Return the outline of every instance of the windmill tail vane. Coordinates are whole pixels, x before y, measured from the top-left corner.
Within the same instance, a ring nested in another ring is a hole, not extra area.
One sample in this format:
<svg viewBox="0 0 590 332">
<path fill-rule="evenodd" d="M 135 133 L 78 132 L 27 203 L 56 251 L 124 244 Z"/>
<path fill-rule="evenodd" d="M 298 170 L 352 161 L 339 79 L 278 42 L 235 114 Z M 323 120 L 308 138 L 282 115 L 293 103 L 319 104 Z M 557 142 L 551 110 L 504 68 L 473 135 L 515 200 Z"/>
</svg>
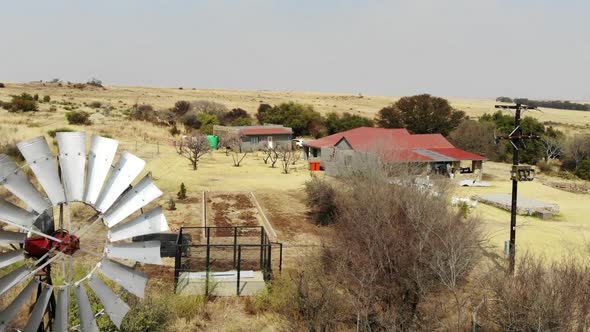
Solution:
<svg viewBox="0 0 590 332">
<path fill-rule="evenodd" d="M 9 156 L 0 153 L 0 185 L 13 195 L 16 204 L 0 198 L 0 221 L 5 227 L 0 229 L 0 246 L 12 249 L 0 253 L 0 268 L 11 271 L 0 276 L 0 296 L 5 297 L 12 289 L 16 296 L 0 313 L 0 331 L 5 331 L 36 292 L 36 300 L 31 309 L 24 331 L 36 331 L 40 328 L 67 332 L 70 306 L 70 294 L 76 294 L 81 331 L 99 331 L 87 290 L 91 289 L 114 325 L 119 329 L 130 307 L 102 279 L 109 280 L 142 299 L 149 276 L 120 262 L 121 260 L 150 264 L 162 264 L 159 241 L 132 242 L 133 237 L 169 231 L 169 227 L 161 206 L 144 211 L 147 205 L 155 201 L 163 194 L 148 176 L 141 178 L 136 185 L 131 185 L 144 169 L 146 162 L 126 150 L 121 153 L 117 162 L 113 165 L 119 144 L 116 140 L 94 135 L 90 139 L 90 147 L 87 152 L 87 138 L 85 132 L 58 132 L 56 136 L 58 154 L 54 155 L 43 135 L 17 144 L 26 164 L 20 166 Z M 74 227 L 68 210 L 73 203 L 80 203 L 93 208 L 95 215 L 91 219 L 79 221 L 80 227 Z M 74 273 L 78 258 L 85 254 L 96 256 L 97 262 L 87 275 L 74 281 Z M 103 253 L 96 253 L 89 244 L 98 241 L 92 229 L 100 220 L 108 229 Z M 50 273 L 61 267 L 63 285 L 54 285 Z M 39 191 L 23 170 L 27 165 L 43 190 Z M 54 208 L 60 208 L 58 223 L 51 216 Z M 90 233 L 95 237 L 88 241 Z"/>
</svg>

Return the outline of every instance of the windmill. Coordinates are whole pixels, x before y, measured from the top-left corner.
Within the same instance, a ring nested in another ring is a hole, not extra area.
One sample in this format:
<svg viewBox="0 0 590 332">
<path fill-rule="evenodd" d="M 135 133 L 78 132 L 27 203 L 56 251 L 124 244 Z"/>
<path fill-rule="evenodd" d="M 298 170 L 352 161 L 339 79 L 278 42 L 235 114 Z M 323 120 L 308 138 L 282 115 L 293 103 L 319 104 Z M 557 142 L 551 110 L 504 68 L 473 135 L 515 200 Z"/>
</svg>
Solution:
<svg viewBox="0 0 590 332">
<path fill-rule="evenodd" d="M 148 276 L 118 261 L 125 260 L 151 264 L 162 264 L 159 241 L 129 242 L 133 237 L 167 231 L 168 225 L 160 206 L 144 212 L 143 208 L 163 194 L 147 175 L 131 186 L 145 166 L 145 161 L 126 151 L 122 152 L 116 164 L 112 165 L 118 146 L 118 141 L 93 134 L 88 154 L 86 147 L 86 134 L 82 132 L 60 132 L 55 135 L 59 154 L 54 156 L 45 138 L 41 136 L 16 144 L 26 163 L 19 167 L 11 157 L 0 154 L 0 184 L 22 202 L 25 209 L 0 198 L 0 221 L 10 227 L 12 231 L 0 230 L 0 245 L 9 245 L 13 250 L 0 253 L 0 268 L 19 266 L 0 277 L 0 297 L 13 288 L 22 289 L 16 297 L 0 314 L 0 331 L 4 331 L 36 291 L 36 299 L 24 330 L 29 331 L 47 330 L 67 331 L 70 294 L 74 291 L 78 305 L 81 331 L 99 331 L 87 292 L 88 286 L 100 301 L 112 322 L 119 328 L 130 307 L 102 279 L 110 280 L 138 297 L 143 298 Z M 84 236 L 98 234 L 91 230 L 101 220 L 108 229 L 102 254 L 88 248 Z M 74 271 L 80 255 L 94 256 L 97 262 L 86 276 L 74 281 Z M 83 204 L 93 210 L 93 218 L 74 223 L 68 210 L 73 203 Z M 23 170 L 28 165 L 47 197 L 36 189 Z M 63 285 L 53 285 L 51 271 L 61 268 Z M 54 208 L 59 210 L 59 219 L 51 218 Z"/>
</svg>

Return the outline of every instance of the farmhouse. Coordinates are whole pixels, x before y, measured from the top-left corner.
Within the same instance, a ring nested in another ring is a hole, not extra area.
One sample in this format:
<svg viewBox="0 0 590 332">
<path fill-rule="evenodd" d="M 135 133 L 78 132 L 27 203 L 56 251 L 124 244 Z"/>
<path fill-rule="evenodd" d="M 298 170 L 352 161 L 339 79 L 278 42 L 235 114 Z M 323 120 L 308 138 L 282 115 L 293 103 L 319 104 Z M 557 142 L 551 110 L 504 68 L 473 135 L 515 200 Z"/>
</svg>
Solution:
<svg viewBox="0 0 590 332">
<path fill-rule="evenodd" d="M 291 147 L 291 139 L 293 132 L 291 128 L 280 125 L 241 126 L 232 127 L 215 125 L 213 129 L 215 135 L 222 137 L 225 135 L 236 135 L 240 137 L 243 143 L 242 145 L 242 149 L 248 151 L 258 150 L 262 148 L 274 148 L 281 146 Z"/>
<path fill-rule="evenodd" d="M 396 162 L 425 164 L 427 172 L 432 172 L 442 174 L 455 174 L 461 172 L 473 172 L 477 170 L 481 171 L 485 157 L 456 148 L 444 137 L 440 134 L 411 134 L 405 129 L 394 129 L 361 127 L 303 143 L 304 159 L 311 161 L 319 161 L 321 166 L 327 173 L 336 175 L 342 166 L 348 166 L 355 157 L 371 158 L 375 157 L 385 162 Z M 461 167 L 461 162 L 471 162 L 471 166 Z"/>
</svg>

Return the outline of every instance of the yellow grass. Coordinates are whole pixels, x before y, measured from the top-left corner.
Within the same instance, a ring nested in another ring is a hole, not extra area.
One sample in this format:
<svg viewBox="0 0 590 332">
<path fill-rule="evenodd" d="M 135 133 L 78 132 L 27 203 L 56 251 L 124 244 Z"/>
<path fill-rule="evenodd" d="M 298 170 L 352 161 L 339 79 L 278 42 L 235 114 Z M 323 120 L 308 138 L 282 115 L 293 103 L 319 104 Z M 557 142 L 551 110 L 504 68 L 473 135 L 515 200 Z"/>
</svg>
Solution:
<svg viewBox="0 0 590 332">
<path fill-rule="evenodd" d="M 588 244 L 590 240 L 590 203 L 590 195 L 571 193 L 543 185 L 544 182 L 560 180 L 542 175 L 533 181 L 519 183 L 519 194 L 529 198 L 537 199 L 549 203 L 557 203 L 560 207 L 560 214 L 551 220 L 542 220 L 536 217 L 524 216 L 517 216 L 517 253 L 521 254 L 527 250 L 533 253 L 547 256 L 549 258 L 559 258 L 571 254 L 587 254 Z M 480 203 L 473 212 L 482 219 L 493 246 L 494 245 L 499 254 L 503 249 L 504 241 L 509 239 L 510 212 Z M 484 173 L 496 177 L 491 181 L 492 187 L 463 187 L 456 189 L 456 194 L 463 197 L 486 193 L 511 193 L 511 183 L 508 179 L 510 165 L 498 163 L 487 162 L 484 166 Z"/>
</svg>

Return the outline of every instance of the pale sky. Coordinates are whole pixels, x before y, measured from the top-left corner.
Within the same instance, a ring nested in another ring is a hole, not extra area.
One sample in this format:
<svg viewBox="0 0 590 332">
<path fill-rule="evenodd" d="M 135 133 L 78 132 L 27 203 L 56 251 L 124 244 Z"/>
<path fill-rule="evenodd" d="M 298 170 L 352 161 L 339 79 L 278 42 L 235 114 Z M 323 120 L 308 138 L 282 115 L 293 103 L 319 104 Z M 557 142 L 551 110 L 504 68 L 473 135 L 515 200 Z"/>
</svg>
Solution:
<svg viewBox="0 0 590 332">
<path fill-rule="evenodd" d="M 494 97 L 498 96 L 590 100 L 590 0 L 414 0 L 368 1 L 320 0 L 244 0 L 240 1 L 112 0 L 90 1 L 60 0 L 0 0 L 0 81 L 22 82 L 57 78 L 75 82 L 97 77 L 108 85 L 133 85 L 260 90 L 294 90 L 396 96 L 424 93 L 450 97 Z"/>
</svg>

